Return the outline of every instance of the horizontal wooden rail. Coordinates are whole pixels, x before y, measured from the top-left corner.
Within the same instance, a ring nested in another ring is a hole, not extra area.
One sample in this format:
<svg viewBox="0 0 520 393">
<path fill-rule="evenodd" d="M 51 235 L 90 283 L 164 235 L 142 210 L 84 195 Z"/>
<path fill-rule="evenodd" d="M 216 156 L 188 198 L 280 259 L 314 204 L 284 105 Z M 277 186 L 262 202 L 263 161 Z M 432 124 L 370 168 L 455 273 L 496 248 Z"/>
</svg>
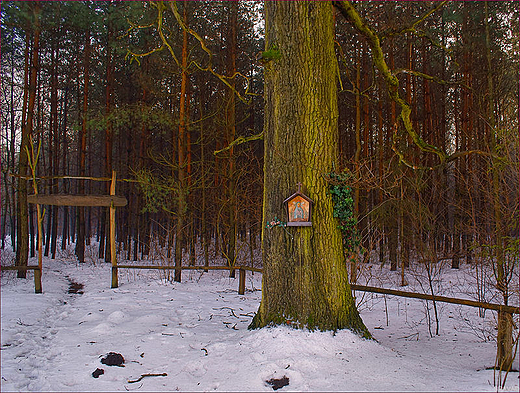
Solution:
<svg viewBox="0 0 520 393">
<path fill-rule="evenodd" d="M 185 270 L 241 270 L 257 272 L 262 273 L 262 269 L 248 266 L 198 266 L 185 266 L 177 267 L 173 266 L 155 265 L 117 265 L 116 268 L 143 269 L 171 270 L 178 270 L 176 269 Z"/>
<path fill-rule="evenodd" d="M 110 207 L 113 203 L 113 207 L 121 207 L 127 205 L 127 200 L 125 197 L 112 195 L 80 195 L 58 194 L 39 194 L 37 195 L 28 195 L 27 198 L 28 203 L 34 204 L 64 206 L 106 206 Z"/>
<path fill-rule="evenodd" d="M 230 270 L 239 270 L 239 280 L 238 295 L 244 295 L 245 291 L 246 271 L 260 272 L 261 274 L 262 269 L 252 267 L 248 266 L 181 266 L 177 267 L 175 266 L 153 265 L 116 265 L 112 267 L 113 275 L 117 273 L 117 269 L 121 268 L 138 269 L 142 269 L 169 270 Z"/>
<path fill-rule="evenodd" d="M 0 266 L 0 270 L 40 270 L 39 266 L 17 266 L 12 265 L 8 266 Z"/>
<path fill-rule="evenodd" d="M 110 177 L 100 177 L 78 176 L 59 175 L 55 176 L 37 176 L 34 178 L 31 176 L 15 174 L 9 173 L 9 176 L 29 180 L 34 180 L 32 179 L 41 180 L 57 180 L 61 179 L 76 180 L 80 180 L 103 181 L 110 181 L 113 179 Z M 117 179 L 117 181 L 122 182 L 139 182 L 135 179 Z"/>
<path fill-rule="evenodd" d="M 81 180 L 104 181 L 112 181 L 111 177 L 100 177 L 78 176 L 59 175 L 55 176 L 36 176 L 36 177 L 24 175 L 9 173 L 9 176 L 29 180 L 37 179 L 38 180 L 45 180 L 66 179 Z"/>
<path fill-rule="evenodd" d="M 41 271 L 40 266 L 35 265 L 23 266 L 10 265 L 8 266 L 0 266 L 0 271 L 3 270 L 15 270 L 19 271 L 23 270 L 27 271 L 30 270 L 34 270 L 34 275 L 35 293 L 42 293 L 42 286 L 41 279 L 42 275 Z"/>
<path fill-rule="evenodd" d="M 499 311 L 502 311 L 513 314 L 519 314 L 520 312 L 518 307 L 482 302 L 472 300 L 455 298 L 440 296 L 434 296 L 427 294 L 409 292 L 368 286 L 354 284 L 350 284 L 351 289 L 361 291 L 378 293 L 411 298 L 416 298 L 426 300 L 457 304 Z"/>
</svg>

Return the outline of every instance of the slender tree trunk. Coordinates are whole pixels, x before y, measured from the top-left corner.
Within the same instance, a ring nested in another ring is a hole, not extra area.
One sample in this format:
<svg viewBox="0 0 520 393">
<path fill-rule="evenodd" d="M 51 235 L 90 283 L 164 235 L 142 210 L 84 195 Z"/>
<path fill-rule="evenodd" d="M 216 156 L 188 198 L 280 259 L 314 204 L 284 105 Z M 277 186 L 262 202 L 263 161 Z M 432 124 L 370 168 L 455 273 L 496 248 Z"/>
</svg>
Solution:
<svg viewBox="0 0 520 393">
<path fill-rule="evenodd" d="M 234 150 L 232 146 L 229 150 L 228 177 L 228 231 L 227 259 L 229 265 L 234 265 L 236 260 L 237 222 L 236 211 L 237 207 L 236 186 L 235 159 Z M 227 42 L 228 54 L 227 72 L 228 76 L 232 76 L 236 71 L 237 30 L 238 2 L 229 2 Z M 226 90 L 227 100 L 226 121 L 227 131 L 227 141 L 229 145 L 235 139 L 236 131 L 235 93 L 230 89 Z M 229 84 L 235 89 L 235 79 L 231 79 Z M 235 270 L 230 270 L 230 277 L 235 278 Z"/>
<path fill-rule="evenodd" d="M 15 189 L 9 184 L 7 176 L 2 176 L 4 181 L 5 197 L 5 201 L 3 205 L 2 226 L 2 250 L 4 249 L 6 232 L 7 218 L 9 217 L 11 241 L 12 250 L 16 252 L 16 204 Z M 8 137 L 9 143 L 7 146 L 8 150 L 7 155 L 7 160 L 0 163 L 2 167 L 2 173 L 4 173 L 4 166 L 8 168 L 14 173 L 15 171 L 15 152 L 16 130 L 14 105 L 15 73 L 15 56 L 11 56 L 10 101 L 10 137 Z M 24 52 L 24 61 L 25 81 L 28 78 L 29 38 L 27 34 L 26 39 L 26 44 Z M 22 116 L 25 112 L 26 96 L 27 89 L 24 89 L 24 94 Z M 13 26 L 12 37 L 15 37 Z M 5 133 L 9 136 L 9 130 Z"/>
<path fill-rule="evenodd" d="M 492 189 L 494 221 L 494 238 L 496 249 L 496 285 L 502 294 L 505 306 L 508 304 L 507 271 L 508 266 L 505 256 L 504 238 L 506 233 L 503 226 L 500 196 L 501 196 L 501 174 L 498 145 L 496 138 L 496 120 L 494 107 L 495 101 L 495 97 L 493 77 L 493 66 L 491 54 L 491 44 L 489 24 L 489 7 L 486 1 L 484 19 L 487 72 L 486 76 L 487 82 L 487 114 L 489 127 L 490 143 L 490 149 L 493 154 L 491 163 L 492 181 Z M 498 319 L 497 342 L 497 367 L 503 371 L 510 371 L 513 363 L 513 324 L 512 315 L 505 312 L 498 312 Z"/>
<path fill-rule="evenodd" d="M 26 32 L 24 56 L 24 88 L 22 110 L 22 143 L 23 141 L 23 133 L 27 123 L 27 109 L 29 102 L 29 86 L 31 75 L 31 41 L 32 35 L 28 29 Z M 18 262 L 18 235 L 20 232 L 20 208 L 18 205 L 18 200 L 17 191 L 13 190 L 13 210 L 15 211 L 13 223 L 11 238 L 13 249 L 16 253 L 16 259 Z M 12 163 L 14 168 L 15 164 L 15 153 L 16 129 L 14 121 L 14 111 L 12 111 L 13 121 L 11 131 Z M 20 272 L 18 272 L 18 277 L 25 277 L 25 272 L 23 272 L 23 276 L 20 276 Z"/>
<path fill-rule="evenodd" d="M 79 176 L 85 176 L 86 172 L 86 153 L 87 131 L 88 100 L 89 96 L 89 87 L 90 43 L 90 31 L 87 31 L 85 40 L 84 57 L 83 61 L 84 79 L 83 94 L 82 111 L 81 128 L 78 136 L 79 144 Z M 75 251 L 77 258 L 80 263 L 84 263 L 85 241 L 85 207 L 76 207 L 76 213 L 77 235 Z M 85 180 L 78 180 L 78 194 L 85 194 Z"/>
<path fill-rule="evenodd" d="M 397 251 L 398 245 L 398 215 L 390 215 L 388 224 L 385 229 L 387 240 L 390 265 L 390 271 L 396 271 L 398 266 L 398 255 Z M 390 123 L 392 126 L 388 128 L 387 139 L 389 143 L 393 140 L 394 127 L 397 127 L 396 118 L 396 105 L 394 100 L 391 100 L 390 105 Z M 394 46 L 393 39 L 390 37 L 389 62 L 390 69 L 394 69 Z"/>
<path fill-rule="evenodd" d="M 51 155 L 53 174 L 57 176 L 59 169 L 59 137 L 58 114 L 58 81 L 57 68 L 59 63 L 58 54 L 58 49 L 57 44 L 53 41 L 51 52 L 51 67 L 52 71 L 51 78 L 51 113 L 50 130 L 51 134 L 50 138 L 53 146 Z M 50 249 L 52 259 L 55 259 L 57 244 L 58 214 L 58 206 L 52 206 L 52 211 L 51 236 L 51 242 Z M 52 180 L 51 183 L 52 184 L 51 189 L 53 194 L 58 194 L 58 180 Z"/>
<path fill-rule="evenodd" d="M 29 207 L 29 223 L 30 243 L 30 257 L 35 257 L 35 236 L 33 208 L 31 204 Z"/>
<path fill-rule="evenodd" d="M 67 125 L 68 107 L 68 85 L 65 89 L 64 98 L 62 104 L 64 106 L 62 115 L 63 117 L 62 133 L 63 157 L 63 169 L 64 175 L 68 175 L 68 162 L 67 158 L 68 148 Z M 65 250 L 68 243 L 69 237 L 69 207 L 64 205 L 63 210 L 63 219 L 62 238 L 61 249 Z M 68 191 L 68 180 L 64 179 L 63 182 L 63 191 L 66 195 Z"/>
<path fill-rule="evenodd" d="M 355 88 L 356 92 L 355 99 L 355 134 L 356 148 L 354 156 L 354 163 L 357 176 L 359 176 L 360 166 L 360 159 L 362 150 L 361 135 L 361 113 L 362 109 L 361 104 L 361 76 L 362 50 L 360 46 L 357 51 L 356 60 L 356 84 Z M 348 255 L 350 262 L 350 283 L 357 283 L 357 256 L 353 255 Z M 354 187 L 354 216 L 358 221 L 359 215 L 360 193 L 360 187 Z"/>
<path fill-rule="evenodd" d="M 185 118 L 186 116 L 186 151 L 187 155 L 186 160 L 186 177 L 187 175 L 186 184 L 187 187 L 186 192 L 186 201 L 188 214 L 187 217 L 189 221 L 188 225 L 189 231 L 188 243 L 187 248 L 189 245 L 189 265 L 194 267 L 196 260 L 196 209 L 194 203 L 194 195 L 192 191 L 193 171 L 192 161 L 193 157 L 193 150 L 192 138 L 194 131 L 188 125 L 190 117 L 190 112 L 191 90 L 188 83 L 186 95 L 186 105 L 187 103 Z"/>
<path fill-rule="evenodd" d="M 51 212 L 46 215 L 47 219 L 46 223 L 47 223 L 46 227 L 45 242 L 44 256 L 47 257 L 49 256 L 51 239 L 52 218 L 52 206 L 51 206 L 47 209 Z M 48 186 L 49 190 L 52 187 Z"/>
<path fill-rule="evenodd" d="M 105 116 L 106 120 L 105 137 L 105 177 L 111 177 L 113 168 L 112 164 L 113 146 L 113 127 L 112 122 L 109 117 L 111 113 L 113 104 L 114 76 L 114 67 L 113 51 L 111 48 L 113 41 L 114 29 L 109 19 L 107 30 L 107 47 L 106 70 L 105 106 Z M 108 208 L 104 208 L 104 221 L 102 224 L 105 228 L 105 234 L 104 247 L 105 245 L 104 256 L 105 262 L 110 262 L 110 231 L 108 230 L 109 224 L 109 214 L 107 214 Z M 110 195 L 110 183 L 106 181 L 106 193 Z M 112 6 L 110 3 L 108 13 L 110 15 Z M 101 242 L 100 244 L 100 252 L 101 250 Z"/>
<path fill-rule="evenodd" d="M 201 182 L 201 233 L 200 237 L 204 255 L 204 266 L 209 266 L 209 240 L 207 224 L 207 184 L 206 180 L 207 174 L 205 150 L 206 142 L 203 119 L 204 109 L 202 102 L 199 103 L 199 111 L 200 119 L 199 117 L 200 137 L 200 148 Z M 204 83 L 202 83 L 202 93 L 205 92 Z M 206 96 L 203 93 L 202 96 Z"/>
<path fill-rule="evenodd" d="M 383 114 L 383 103 L 382 90 L 381 86 L 380 89 L 378 107 L 379 112 L 378 123 L 378 178 L 381 185 L 383 181 L 383 171 L 384 173 L 383 163 L 385 154 L 383 141 L 384 139 Z M 380 266 L 384 266 L 384 225 L 382 225 L 378 243 L 379 243 L 379 262 Z M 379 189 L 377 195 L 378 205 L 381 205 L 383 201 L 383 193 L 381 189 Z"/>
<path fill-rule="evenodd" d="M 317 328 L 323 330 L 349 328 L 366 336 L 370 336 L 358 313 L 351 293 L 340 231 L 333 215 L 333 206 L 324 175 L 334 170 L 334 164 L 338 159 L 338 114 L 336 85 L 337 65 L 334 49 L 334 25 L 332 3 L 327 1 L 313 2 L 265 2 L 266 24 L 266 51 L 271 51 L 274 57 L 265 63 L 265 111 L 264 142 L 265 146 L 263 224 L 262 242 L 264 267 L 261 305 L 250 327 L 260 327 L 272 324 L 289 324 L 296 327 Z M 277 218 L 284 218 L 283 201 L 295 191 L 299 181 L 305 186 L 303 190 L 314 202 L 311 227 L 264 228 L 266 224 Z"/>
<path fill-rule="evenodd" d="M 188 35 L 185 29 L 183 32 L 182 60 L 181 63 L 182 68 L 181 79 L 180 105 L 178 137 L 178 178 L 179 182 L 178 199 L 177 219 L 175 243 L 175 266 L 180 267 L 182 263 L 182 248 L 187 207 L 186 182 L 185 168 L 186 164 L 185 150 L 186 148 L 186 108 L 188 104 L 186 101 L 188 78 Z M 184 2 L 183 16 L 184 22 L 187 26 L 187 13 L 188 3 Z M 175 270 L 174 281 L 181 282 L 181 269 Z"/>
<path fill-rule="evenodd" d="M 35 1 L 32 5 L 33 22 L 32 31 L 32 58 L 30 70 L 29 84 L 26 88 L 28 89 L 28 97 L 26 121 L 22 126 L 22 137 L 19 156 L 19 175 L 26 176 L 28 172 L 28 159 L 27 150 L 30 146 L 33 129 L 33 117 L 36 95 L 37 76 L 39 71 L 39 55 L 40 23 L 39 18 L 42 8 L 42 3 Z M 27 181 L 23 178 L 19 178 L 18 183 L 18 198 L 17 211 L 18 221 L 16 263 L 17 266 L 27 266 L 28 258 L 29 239 L 28 234 L 28 216 L 27 193 Z M 26 270 L 19 270 L 17 276 L 22 279 L 26 277 Z M 28 29 L 27 34 L 31 34 Z"/>
<path fill-rule="evenodd" d="M 365 213 L 369 210 L 370 198 L 370 192 L 366 190 L 360 190 L 358 211 L 356 216 L 357 226 L 357 230 L 360 236 L 360 246 L 358 246 L 356 254 L 359 255 L 359 250 L 361 246 L 366 250 L 370 247 L 367 241 L 369 237 L 364 235 L 368 232 L 369 222 L 369 216 Z M 362 144 L 363 148 L 362 155 L 363 159 L 368 160 L 370 152 L 370 111 L 369 98 L 366 96 L 363 97 L 363 133 Z M 362 63 L 363 67 L 364 80 L 363 85 L 363 91 L 366 92 L 370 89 L 371 78 L 369 78 L 371 65 L 370 60 L 367 53 Z M 369 256 L 365 254 L 363 260 Z"/>
</svg>

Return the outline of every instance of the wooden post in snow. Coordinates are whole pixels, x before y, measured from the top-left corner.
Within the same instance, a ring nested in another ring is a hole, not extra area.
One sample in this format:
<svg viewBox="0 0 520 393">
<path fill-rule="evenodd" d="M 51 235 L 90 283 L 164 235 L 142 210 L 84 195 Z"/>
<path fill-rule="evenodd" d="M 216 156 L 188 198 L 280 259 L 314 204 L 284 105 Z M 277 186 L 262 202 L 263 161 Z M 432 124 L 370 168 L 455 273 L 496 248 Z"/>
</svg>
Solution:
<svg viewBox="0 0 520 393">
<path fill-rule="evenodd" d="M 239 283 L 238 294 L 240 295 L 244 295 L 245 291 L 245 284 L 246 272 L 244 269 L 240 268 L 239 271 Z"/>
<path fill-rule="evenodd" d="M 113 200 L 110 205 L 110 212 L 109 216 L 110 224 L 110 246 L 112 269 L 112 281 L 111 288 L 118 288 L 118 276 L 116 254 L 116 249 L 115 238 L 116 234 L 115 225 L 115 208 Z M 116 172 L 112 170 L 112 177 L 110 191 L 111 196 L 115 195 L 116 177 Z"/>
<path fill-rule="evenodd" d="M 42 293 L 42 284 L 41 280 L 42 272 L 42 252 L 43 240 L 42 242 L 43 235 L 42 226 L 43 216 L 41 213 L 41 205 L 37 203 L 37 220 L 38 254 L 38 268 L 40 269 L 34 271 L 35 293 Z M 35 188 L 35 193 L 37 193 L 36 186 Z"/>
<path fill-rule="evenodd" d="M 42 276 L 42 247 L 43 231 L 42 229 L 43 215 L 41 211 L 41 204 L 37 203 L 37 225 L 38 247 L 38 268 L 34 270 L 35 293 L 42 293 L 42 284 L 41 280 Z M 35 157 L 34 148 L 31 142 L 31 155 L 27 146 L 26 145 L 26 150 L 30 168 L 31 168 L 32 176 L 33 188 L 35 195 L 38 195 L 38 190 L 35 173 L 36 173 L 36 165 L 40 153 L 41 143 L 38 147 L 38 149 Z"/>
</svg>

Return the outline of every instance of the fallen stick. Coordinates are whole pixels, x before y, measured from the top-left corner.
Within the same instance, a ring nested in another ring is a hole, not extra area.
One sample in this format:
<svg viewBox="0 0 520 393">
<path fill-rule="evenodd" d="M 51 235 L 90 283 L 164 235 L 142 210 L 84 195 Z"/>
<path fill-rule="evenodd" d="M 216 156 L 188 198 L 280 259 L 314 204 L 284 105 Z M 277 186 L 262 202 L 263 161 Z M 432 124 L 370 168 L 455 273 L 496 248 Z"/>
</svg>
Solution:
<svg viewBox="0 0 520 393">
<path fill-rule="evenodd" d="M 167 376 L 167 373 L 148 373 L 146 374 L 142 374 L 138 379 L 134 380 L 128 380 L 128 383 L 135 383 L 139 382 L 146 377 L 154 377 L 163 376 Z"/>
</svg>

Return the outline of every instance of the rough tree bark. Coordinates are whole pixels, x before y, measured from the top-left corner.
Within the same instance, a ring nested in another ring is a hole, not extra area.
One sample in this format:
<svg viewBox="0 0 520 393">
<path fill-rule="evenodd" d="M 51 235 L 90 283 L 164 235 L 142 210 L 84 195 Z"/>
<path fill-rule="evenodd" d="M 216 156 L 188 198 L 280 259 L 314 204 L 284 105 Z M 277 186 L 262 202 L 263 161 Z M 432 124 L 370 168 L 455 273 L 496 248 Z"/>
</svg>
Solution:
<svg viewBox="0 0 520 393">
<path fill-rule="evenodd" d="M 186 168 L 186 128 L 187 120 L 186 115 L 188 102 L 187 101 L 188 69 L 188 32 L 183 28 L 182 64 L 180 101 L 179 106 L 178 148 L 178 181 L 179 187 L 178 191 L 177 212 L 177 218 L 175 238 L 175 267 L 181 267 L 182 263 L 182 247 L 184 236 L 184 230 L 187 208 L 187 191 Z M 176 269 L 174 275 L 174 281 L 181 282 L 181 269 Z M 187 11 L 188 3 L 185 3 L 183 13 L 184 22 L 187 26 Z"/>
<path fill-rule="evenodd" d="M 494 224 L 494 229 L 496 252 L 496 286 L 502 293 L 504 304 L 508 305 L 507 271 L 507 264 L 505 260 L 505 249 L 504 240 L 506 233 L 503 223 L 500 198 L 502 193 L 501 186 L 501 166 L 498 157 L 499 149 L 496 134 L 496 119 L 494 109 L 495 91 L 492 72 L 493 68 L 491 50 L 491 43 L 489 23 L 489 7 L 486 2 L 484 19 L 487 72 L 486 74 L 487 84 L 487 112 L 490 140 L 490 147 L 493 154 L 490 169 L 492 180 L 492 189 Z M 514 358 L 513 351 L 513 320 L 511 314 L 501 311 L 498 315 L 497 338 L 497 368 L 503 371 L 510 371 L 512 367 Z"/>
<path fill-rule="evenodd" d="M 227 238 L 228 242 L 227 247 L 227 255 L 228 265 L 233 266 L 236 260 L 237 221 L 236 212 L 237 205 L 236 188 L 236 177 L 234 148 L 232 146 L 229 150 L 228 175 L 228 209 Z M 227 7 L 228 13 L 227 47 L 228 51 L 228 63 L 226 64 L 228 76 L 233 76 L 236 71 L 237 30 L 238 8 L 238 2 L 229 2 Z M 235 139 L 236 131 L 236 122 L 235 93 L 230 89 L 226 89 L 226 126 L 227 140 L 229 145 Z M 233 89 L 235 89 L 235 78 L 229 81 Z M 235 270 L 230 270 L 230 277 L 235 278 Z"/>
<path fill-rule="evenodd" d="M 81 127 L 78 136 L 79 158 L 79 176 L 86 176 L 86 143 L 88 107 L 89 89 L 89 72 L 90 52 L 90 31 L 87 31 L 85 36 L 84 61 L 83 65 L 84 77 L 82 111 Z M 77 258 L 80 263 L 84 263 L 85 239 L 85 211 L 84 207 L 76 207 L 77 220 L 77 235 L 75 251 Z M 85 194 L 85 180 L 78 180 L 78 194 Z"/>
<path fill-rule="evenodd" d="M 33 28 L 32 35 L 32 59 L 30 69 L 30 74 L 26 88 L 28 91 L 27 113 L 22 126 L 22 137 L 19 156 L 19 174 L 26 177 L 28 170 L 28 159 L 27 150 L 31 141 L 31 136 L 33 128 L 33 118 L 36 95 L 37 78 L 39 70 L 39 55 L 40 25 L 39 18 L 42 8 L 42 4 L 38 2 L 34 2 L 31 7 L 33 14 L 33 26 L 28 27 L 27 35 L 32 33 L 28 30 Z M 18 266 L 27 266 L 29 246 L 28 221 L 27 188 L 27 181 L 20 177 L 18 180 L 17 227 L 17 240 L 16 259 L 15 264 Z M 26 270 L 18 270 L 17 278 L 26 278 Z M 29 44 L 29 39 L 26 44 Z"/>
<path fill-rule="evenodd" d="M 365 336 L 370 336 L 359 315 L 350 289 L 347 270 L 342 248 L 342 238 L 333 214 L 333 204 L 323 175 L 333 171 L 338 159 L 338 115 L 336 86 L 337 64 L 334 49 L 334 22 L 331 2 L 265 2 L 266 24 L 266 51 L 262 54 L 265 66 L 264 189 L 262 246 L 264 268 L 261 304 L 250 328 L 261 327 L 272 324 L 287 324 L 297 327 L 325 330 L 348 328 Z M 304 185 L 303 191 L 315 202 L 311 227 L 294 227 L 265 229 L 265 225 L 277 217 L 283 219 L 283 200 L 294 192 L 298 181 Z"/>
</svg>

